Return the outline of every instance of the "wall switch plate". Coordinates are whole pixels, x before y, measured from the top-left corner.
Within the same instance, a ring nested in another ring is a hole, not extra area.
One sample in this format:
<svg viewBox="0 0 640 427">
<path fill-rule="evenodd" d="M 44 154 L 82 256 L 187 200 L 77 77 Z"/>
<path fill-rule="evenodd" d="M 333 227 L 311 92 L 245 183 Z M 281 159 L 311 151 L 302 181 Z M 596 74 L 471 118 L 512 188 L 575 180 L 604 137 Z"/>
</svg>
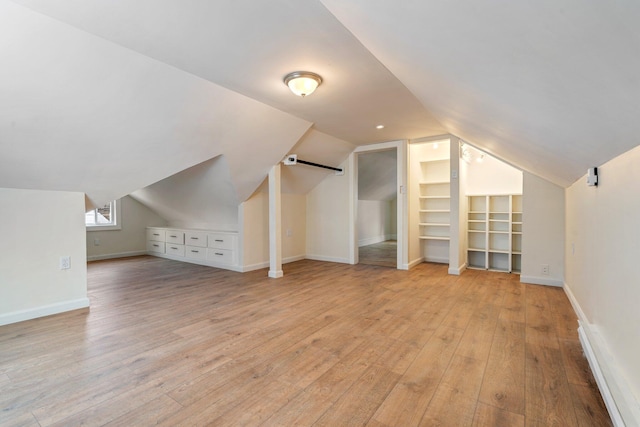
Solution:
<svg viewBox="0 0 640 427">
<path fill-rule="evenodd" d="M 60 258 L 60 268 L 61 270 L 70 269 L 70 256 L 64 256 Z"/>
<path fill-rule="evenodd" d="M 451 171 L 451 178 L 453 179 L 457 179 L 458 177 L 458 171 L 454 169 L 454 170 Z"/>
<path fill-rule="evenodd" d="M 292 235 L 292 231 L 291 229 L 287 229 L 286 231 L 286 235 L 287 237 L 291 237 Z"/>
<path fill-rule="evenodd" d="M 100 244 L 100 239 L 96 238 L 94 240 L 94 246 L 99 246 Z"/>
</svg>

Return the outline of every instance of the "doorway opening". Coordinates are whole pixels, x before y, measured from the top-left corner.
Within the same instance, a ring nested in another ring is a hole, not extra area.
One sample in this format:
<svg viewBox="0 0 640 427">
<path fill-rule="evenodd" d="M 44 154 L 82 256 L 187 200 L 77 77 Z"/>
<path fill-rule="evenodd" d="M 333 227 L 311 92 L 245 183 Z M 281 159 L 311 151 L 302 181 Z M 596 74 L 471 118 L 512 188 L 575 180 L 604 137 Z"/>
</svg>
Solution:
<svg viewBox="0 0 640 427">
<path fill-rule="evenodd" d="M 397 205 L 398 201 L 397 168 L 397 151 L 395 148 L 381 151 L 359 153 L 357 162 L 358 184 L 357 216 L 358 258 L 360 264 L 374 265 L 395 268 L 397 267 Z"/>
</svg>

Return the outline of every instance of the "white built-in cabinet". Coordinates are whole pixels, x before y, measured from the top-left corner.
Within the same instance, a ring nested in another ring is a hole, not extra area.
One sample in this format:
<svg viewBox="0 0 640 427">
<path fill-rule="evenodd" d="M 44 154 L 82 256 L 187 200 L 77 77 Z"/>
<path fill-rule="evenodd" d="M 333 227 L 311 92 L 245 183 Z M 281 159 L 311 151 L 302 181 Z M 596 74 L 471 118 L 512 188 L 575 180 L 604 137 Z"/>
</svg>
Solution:
<svg viewBox="0 0 640 427">
<path fill-rule="evenodd" d="M 521 269 L 522 245 L 522 194 L 510 194 L 508 195 L 476 195 L 468 196 L 468 212 L 467 217 L 468 247 L 467 251 L 468 267 L 473 268 L 507 272 L 519 273 Z"/>
<path fill-rule="evenodd" d="M 421 175 L 421 180 L 419 184 L 419 224 L 419 238 L 423 243 L 424 258 L 429 261 L 442 262 L 448 262 L 451 218 L 451 204 L 449 170 L 449 159 L 442 159 L 438 160 L 420 161 Z"/>
<path fill-rule="evenodd" d="M 233 269 L 238 266 L 238 239 L 237 232 L 218 231 L 155 227 L 148 227 L 147 232 L 147 254 L 175 260 L 222 268 Z"/>
</svg>

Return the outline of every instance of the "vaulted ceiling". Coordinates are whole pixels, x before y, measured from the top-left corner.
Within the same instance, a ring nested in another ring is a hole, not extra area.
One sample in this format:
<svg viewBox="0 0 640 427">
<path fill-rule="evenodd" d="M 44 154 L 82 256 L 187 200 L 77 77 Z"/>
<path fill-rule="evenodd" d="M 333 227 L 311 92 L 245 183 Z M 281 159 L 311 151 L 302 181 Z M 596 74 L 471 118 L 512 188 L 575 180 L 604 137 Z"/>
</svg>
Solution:
<svg viewBox="0 0 640 427">
<path fill-rule="evenodd" d="M 334 162 L 341 161 L 352 145 L 452 133 L 517 166 L 565 187 L 586 171 L 637 145 L 640 83 L 640 3 L 630 1 L 610 3 L 578 0 L 525 2 L 481 1 L 285 0 L 261 1 L 91 0 L 0 0 L 0 186 L 84 191 L 99 201 L 127 194 L 221 155 L 227 172 L 239 202 L 247 198 L 263 180 L 269 168 L 296 147 Z M 321 74 L 325 82 L 311 97 L 294 97 L 282 82 L 283 75 L 295 70 L 309 70 Z M 332 156 L 330 146 L 339 147 Z"/>
</svg>

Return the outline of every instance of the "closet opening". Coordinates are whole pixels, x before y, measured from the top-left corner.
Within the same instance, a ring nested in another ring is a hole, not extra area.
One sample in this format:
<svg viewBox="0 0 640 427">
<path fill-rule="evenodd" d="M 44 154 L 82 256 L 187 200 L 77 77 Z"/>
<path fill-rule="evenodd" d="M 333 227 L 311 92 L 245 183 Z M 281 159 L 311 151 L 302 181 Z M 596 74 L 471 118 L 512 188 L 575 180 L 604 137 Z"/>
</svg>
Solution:
<svg viewBox="0 0 640 427">
<path fill-rule="evenodd" d="M 397 151 L 395 148 L 381 151 L 359 153 L 357 160 L 357 180 L 358 184 L 357 195 L 357 229 L 358 259 L 360 264 L 397 268 L 397 205 L 398 201 L 397 192 Z"/>
</svg>

